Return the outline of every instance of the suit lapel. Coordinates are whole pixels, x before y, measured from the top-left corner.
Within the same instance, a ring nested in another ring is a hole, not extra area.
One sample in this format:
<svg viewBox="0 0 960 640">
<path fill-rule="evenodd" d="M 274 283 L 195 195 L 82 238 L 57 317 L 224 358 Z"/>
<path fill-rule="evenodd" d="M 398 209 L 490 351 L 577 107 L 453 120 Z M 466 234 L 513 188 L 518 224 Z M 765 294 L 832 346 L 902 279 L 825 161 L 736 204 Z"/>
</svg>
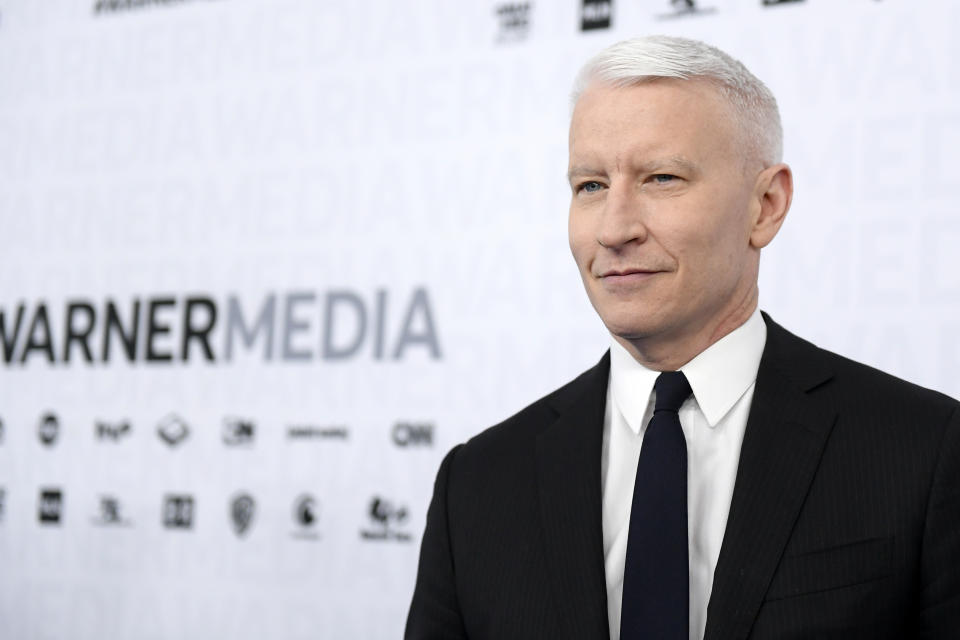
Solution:
<svg viewBox="0 0 960 640">
<path fill-rule="evenodd" d="M 560 606 L 561 628 L 569 638 L 598 640 L 609 637 L 607 615 L 602 538 L 600 461 L 602 444 L 602 430 L 609 370 L 609 353 L 598 364 L 567 389 L 563 396 L 555 398 L 554 406 L 560 415 L 556 421 L 538 436 L 536 457 L 540 514 L 543 531 L 543 543 L 556 598 Z"/>
<path fill-rule="evenodd" d="M 758 372 L 758 377 L 744 438 L 730 511 L 716 570 L 708 610 L 705 640 L 729 640 L 747 638 L 801 509 L 835 420 L 835 412 L 829 403 L 816 398 L 813 389 L 830 379 L 831 373 L 819 367 L 818 349 L 787 332 L 766 317 L 768 327 L 767 342 Z"/>
</svg>

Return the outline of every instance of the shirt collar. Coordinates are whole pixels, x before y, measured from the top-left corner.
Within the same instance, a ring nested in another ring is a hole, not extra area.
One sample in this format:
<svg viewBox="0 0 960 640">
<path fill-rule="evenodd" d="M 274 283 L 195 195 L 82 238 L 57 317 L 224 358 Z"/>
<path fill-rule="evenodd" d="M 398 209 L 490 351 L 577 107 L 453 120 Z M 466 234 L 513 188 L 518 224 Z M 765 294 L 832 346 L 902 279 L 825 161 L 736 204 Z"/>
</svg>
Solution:
<svg viewBox="0 0 960 640">
<path fill-rule="evenodd" d="M 681 368 L 690 383 L 694 396 L 711 429 L 717 425 L 755 381 L 766 338 L 766 326 L 757 308 L 745 323 L 710 346 Z M 644 418 L 658 373 L 645 367 L 636 361 L 618 341 L 613 338 L 611 349 L 611 388 L 614 402 L 632 431 L 638 434 L 642 431 Z"/>
</svg>

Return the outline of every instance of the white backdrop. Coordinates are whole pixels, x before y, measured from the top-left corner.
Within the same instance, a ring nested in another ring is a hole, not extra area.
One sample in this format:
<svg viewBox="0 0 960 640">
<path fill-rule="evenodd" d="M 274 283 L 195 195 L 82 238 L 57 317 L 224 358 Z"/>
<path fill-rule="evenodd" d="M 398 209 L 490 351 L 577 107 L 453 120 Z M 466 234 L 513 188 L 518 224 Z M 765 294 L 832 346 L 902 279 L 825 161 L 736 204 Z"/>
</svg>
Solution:
<svg viewBox="0 0 960 640">
<path fill-rule="evenodd" d="M 570 83 L 581 61 L 608 43 L 634 35 L 659 32 L 703 38 L 740 58 L 773 89 L 780 102 L 798 194 L 786 226 L 762 260 L 761 305 L 785 326 L 821 345 L 955 396 L 960 395 L 960 95 L 960 7 L 950 1 L 806 0 L 765 7 L 761 0 L 701 0 L 693 13 L 665 0 L 615 1 L 610 27 L 583 31 L 583 2 L 295 2 L 223 0 L 0 0 L 0 638 L 399 638 L 413 585 L 419 542 L 436 467 L 448 448 L 509 415 L 597 361 L 609 340 L 584 295 L 566 244 L 566 134 Z M 588 1 L 588 17 L 603 19 L 607 3 Z M 89 335 L 65 343 L 71 304 L 73 333 Z"/>
</svg>

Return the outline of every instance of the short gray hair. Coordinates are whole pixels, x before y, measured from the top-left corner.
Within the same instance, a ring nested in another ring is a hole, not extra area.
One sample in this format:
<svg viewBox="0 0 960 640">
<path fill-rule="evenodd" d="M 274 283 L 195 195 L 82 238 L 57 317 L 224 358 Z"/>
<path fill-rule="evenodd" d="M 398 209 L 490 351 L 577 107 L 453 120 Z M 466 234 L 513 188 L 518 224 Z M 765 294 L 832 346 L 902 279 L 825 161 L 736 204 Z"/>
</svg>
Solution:
<svg viewBox="0 0 960 640">
<path fill-rule="evenodd" d="M 757 154 L 765 167 L 781 162 L 783 141 L 782 127 L 777 102 L 771 91 L 739 61 L 719 49 L 696 40 L 670 36 L 654 35 L 622 41 L 610 46 L 594 56 L 582 67 L 574 83 L 573 98 L 574 106 L 586 87 L 597 81 L 617 87 L 632 86 L 660 78 L 703 79 L 716 85 L 732 107 L 753 153 Z"/>
</svg>

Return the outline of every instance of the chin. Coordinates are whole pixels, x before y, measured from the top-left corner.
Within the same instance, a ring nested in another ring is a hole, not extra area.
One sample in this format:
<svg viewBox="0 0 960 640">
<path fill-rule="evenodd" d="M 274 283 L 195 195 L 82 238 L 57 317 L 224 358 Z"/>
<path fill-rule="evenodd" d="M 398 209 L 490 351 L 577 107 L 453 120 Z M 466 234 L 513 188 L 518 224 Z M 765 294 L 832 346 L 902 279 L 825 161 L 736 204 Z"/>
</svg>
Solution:
<svg viewBox="0 0 960 640">
<path fill-rule="evenodd" d="M 609 317 L 602 317 L 606 327 L 611 334 L 618 337 L 629 340 L 634 340 L 646 338 L 657 333 L 658 328 L 656 323 L 639 318 L 635 316 L 629 317 Z"/>
<path fill-rule="evenodd" d="M 662 310 L 657 306 L 638 300 L 612 299 L 603 292 L 596 292 L 600 294 L 592 298 L 594 308 L 607 328 L 612 334 L 627 339 L 643 338 L 656 333 L 663 323 L 663 318 L 659 314 L 650 312 Z"/>
</svg>

